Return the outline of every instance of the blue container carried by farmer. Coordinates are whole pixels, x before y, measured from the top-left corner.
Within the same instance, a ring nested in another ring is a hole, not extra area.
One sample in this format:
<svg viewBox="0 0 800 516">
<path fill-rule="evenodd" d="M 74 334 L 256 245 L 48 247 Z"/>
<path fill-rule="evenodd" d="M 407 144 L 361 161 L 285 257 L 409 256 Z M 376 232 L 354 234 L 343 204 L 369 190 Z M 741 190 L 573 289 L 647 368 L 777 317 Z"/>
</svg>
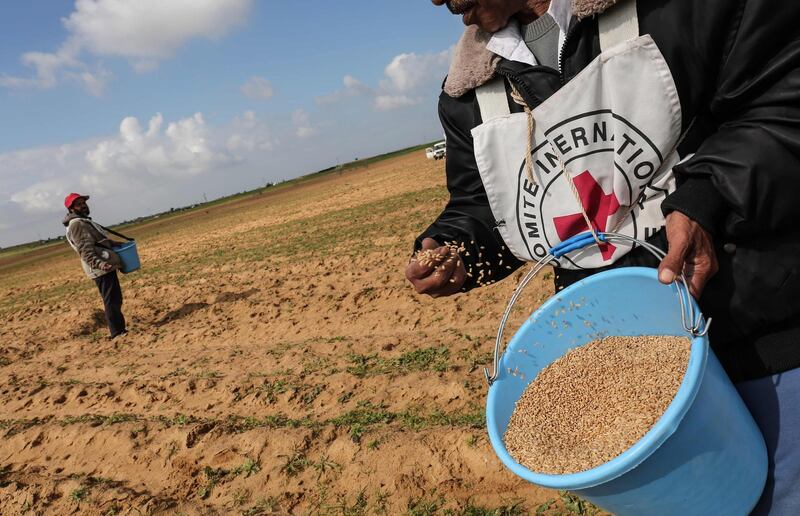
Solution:
<svg viewBox="0 0 800 516">
<path fill-rule="evenodd" d="M 107 232 L 113 234 L 126 240 L 127 242 L 121 245 L 113 247 L 113 251 L 119 256 L 121 262 L 120 271 L 126 274 L 141 269 L 141 264 L 135 240 L 111 229 L 101 226 L 102 229 Z"/>
<path fill-rule="evenodd" d="M 126 274 L 140 269 L 141 265 L 137 250 L 136 243 L 133 239 L 124 244 L 113 248 L 120 258 L 122 266 L 121 266 L 120 271 Z"/>
<path fill-rule="evenodd" d="M 502 319 L 496 342 L 494 372 L 485 371 L 490 384 L 487 401 L 487 425 L 491 443 L 500 460 L 519 477 L 546 488 L 568 490 L 617 515 L 747 515 L 759 499 L 767 476 L 767 456 L 764 440 L 752 417 L 709 346 L 707 326 L 683 279 L 671 285 L 660 284 L 655 269 L 634 267 L 616 269 L 596 274 L 561 291 L 542 305 L 521 327 L 500 358 L 503 331 L 512 308 L 527 284 L 550 260 L 594 242 L 594 234 L 583 234 L 566 241 L 556 247 L 527 274 L 515 292 Z M 589 470 L 571 474 L 555 475 L 534 472 L 516 462 L 505 449 L 503 437 L 518 399 L 541 370 L 572 349 L 605 335 L 633 336 L 650 335 L 686 336 L 693 339 L 686 373 L 676 396 L 659 420 L 638 442 L 612 460 Z M 597 235 L 604 241 L 635 242 L 662 258 L 664 253 L 649 244 L 618 234 L 606 233 Z M 559 336 L 553 335 L 551 323 L 556 316 L 567 324 L 560 325 Z"/>
</svg>

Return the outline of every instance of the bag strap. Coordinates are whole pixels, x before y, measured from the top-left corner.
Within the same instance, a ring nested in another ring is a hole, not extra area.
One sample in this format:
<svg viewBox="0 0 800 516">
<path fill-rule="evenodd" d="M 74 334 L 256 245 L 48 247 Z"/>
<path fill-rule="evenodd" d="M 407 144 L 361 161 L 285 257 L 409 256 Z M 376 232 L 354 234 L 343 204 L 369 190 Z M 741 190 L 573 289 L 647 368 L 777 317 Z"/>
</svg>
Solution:
<svg viewBox="0 0 800 516">
<path fill-rule="evenodd" d="M 639 30 L 638 15 L 636 5 L 636 0 L 621 0 L 616 4 L 599 16 L 598 23 L 600 44 L 601 52 L 608 50 L 618 44 L 628 40 L 633 39 L 639 36 Z"/>
<path fill-rule="evenodd" d="M 97 229 L 102 232 L 104 231 L 115 235 L 128 241 L 132 241 L 136 240 L 132 238 L 110 229 L 103 226 L 93 220 L 85 218 L 75 218 L 70 221 L 67 230 L 67 240 L 73 248 L 75 247 L 69 239 L 69 228 L 74 222 L 79 221 L 84 221 L 88 222 Z"/>
<path fill-rule="evenodd" d="M 93 221 L 92 222 L 107 232 L 124 239 L 128 241 L 133 241 L 136 240 L 132 238 L 124 235 L 120 233 L 105 227 Z"/>
<path fill-rule="evenodd" d="M 510 115 L 510 113 L 505 86 L 505 81 L 503 77 L 498 77 L 476 88 L 476 96 L 479 106 L 482 121 L 485 122 L 493 118 Z"/>
</svg>

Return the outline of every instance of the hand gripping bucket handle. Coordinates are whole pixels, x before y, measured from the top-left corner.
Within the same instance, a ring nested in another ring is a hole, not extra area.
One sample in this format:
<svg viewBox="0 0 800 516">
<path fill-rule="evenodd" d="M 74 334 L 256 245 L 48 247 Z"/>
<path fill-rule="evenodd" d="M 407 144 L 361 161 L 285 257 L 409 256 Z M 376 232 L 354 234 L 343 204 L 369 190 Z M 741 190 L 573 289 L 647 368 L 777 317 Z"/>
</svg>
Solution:
<svg viewBox="0 0 800 516">
<path fill-rule="evenodd" d="M 631 243 L 643 247 L 660 260 L 667 256 L 665 252 L 650 243 L 626 235 L 615 233 L 587 232 L 575 236 L 564 241 L 550 249 L 549 253 L 537 262 L 522 279 L 512 295 L 501 319 L 496 338 L 492 372 L 488 368 L 484 368 L 485 377 L 490 387 L 497 378 L 499 373 L 499 365 L 502 354 L 501 350 L 505 328 L 512 309 L 529 283 L 552 259 L 561 257 L 573 251 L 581 249 L 597 241 L 606 242 Z M 681 274 L 676 282 L 679 292 L 678 298 L 681 306 L 681 316 L 683 329 L 694 337 L 701 337 L 706 335 L 710 327 L 712 319 L 705 321 L 702 313 L 695 314 L 695 308 L 690 296 L 689 289 L 685 276 Z"/>
</svg>

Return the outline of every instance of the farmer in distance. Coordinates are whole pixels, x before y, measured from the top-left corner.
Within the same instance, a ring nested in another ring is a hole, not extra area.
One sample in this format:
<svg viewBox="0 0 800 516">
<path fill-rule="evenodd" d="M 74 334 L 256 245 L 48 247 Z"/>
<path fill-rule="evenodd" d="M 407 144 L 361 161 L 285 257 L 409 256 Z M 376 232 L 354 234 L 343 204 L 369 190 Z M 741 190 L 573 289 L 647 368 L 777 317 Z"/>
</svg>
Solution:
<svg viewBox="0 0 800 516">
<path fill-rule="evenodd" d="M 106 317 L 111 339 L 127 333 L 125 319 L 122 312 L 123 297 L 117 273 L 120 266 L 120 259 L 113 250 L 114 246 L 122 245 L 122 243 L 111 240 L 103 227 L 92 221 L 87 203 L 89 196 L 72 193 L 65 198 L 64 204 L 68 212 L 62 223 L 66 228 L 66 239 L 70 246 L 79 254 L 84 271 L 88 277 L 94 280 L 103 299 Z"/>
<path fill-rule="evenodd" d="M 615 232 L 645 240 L 669 252 L 660 263 L 642 248 L 599 243 L 554 261 L 557 290 L 599 271 L 622 266 L 658 266 L 660 280 L 668 284 L 684 273 L 706 316 L 714 318 L 709 340 L 764 434 L 770 458 L 768 481 L 755 514 L 800 514 L 800 349 L 800 228 L 800 204 L 796 198 L 800 189 L 800 3 L 759 0 L 571 0 L 431 0 L 461 16 L 468 27 L 457 47 L 439 102 L 439 115 L 447 137 L 446 173 L 450 199 L 443 212 L 418 238 L 414 247 L 437 253 L 440 260 L 411 260 L 405 274 L 418 293 L 444 297 L 502 280 L 524 263 L 545 257 L 551 247 L 580 233 Z"/>
</svg>

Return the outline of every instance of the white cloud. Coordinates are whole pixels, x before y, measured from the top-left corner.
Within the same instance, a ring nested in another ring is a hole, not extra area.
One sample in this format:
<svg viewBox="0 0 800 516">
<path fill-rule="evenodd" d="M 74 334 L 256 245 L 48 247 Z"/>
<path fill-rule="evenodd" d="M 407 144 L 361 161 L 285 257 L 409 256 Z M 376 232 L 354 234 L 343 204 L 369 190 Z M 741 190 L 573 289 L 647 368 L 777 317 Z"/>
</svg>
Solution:
<svg viewBox="0 0 800 516">
<path fill-rule="evenodd" d="M 315 100 L 318 105 L 329 105 L 337 103 L 347 98 L 364 95 L 365 96 L 371 96 L 375 94 L 374 90 L 356 78 L 350 75 L 346 75 L 343 79 L 344 88 L 329 95 L 318 97 Z"/>
<path fill-rule="evenodd" d="M 5 218 L 9 206 L 15 206 L 27 214 L 51 214 L 63 211 L 63 198 L 69 191 L 88 192 L 102 196 L 117 196 L 163 184 L 178 184 L 205 174 L 214 174 L 240 162 L 242 158 L 231 152 L 231 146 L 241 151 L 265 152 L 271 150 L 272 144 L 266 126 L 253 112 L 247 112 L 235 118 L 229 126 L 220 128 L 210 127 L 201 113 L 167 123 L 161 114 L 153 115 L 144 127 L 136 117 L 126 117 L 121 122 L 116 136 L 57 146 L 29 149 L 0 154 L 0 192 L 8 192 L 0 195 L 0 218 Z"/>
<path fill-rule="evenodd" d="M 233 158 L 209 137 L 209 131 L 202 113 L 197 113 L 191 117 L 169 123 L 165 131 L 162 131 L 163 118 L 160 113 L 151 118 L 145 132 L 136 117 L 126 117 L 120 124 L 119 135 L 115 138 L 102 141 L 86 154 L 86 160 L 92 171 L 82 176 L 82 182 L 102 191 L 106 188 L 105 183 L 110 180 L 123 182 L 133 177 L 151 176 L 155 177 L 164 176 L 183 177 L 199 174 L 210 170 L 213 166 L 230 162 Z"/>
<path fill-rule="evenodd" d="M 22 63 L 36 70 L 37 78 L 42 87 L 52 87 L 56 82 L 56 73 L 60 68 L 68 66 L 77 66 L 77 61 L 72 53 L 63 50 L 56 54 L 52 54 L 39 52 L 28 52 L 22 55 L 21 59 Z"/>
<path fill-rule="evenodd" d="M 437 53 L 429 54 L 403 53 L 395 57 L 384 70 L 387 79 L 381 82 L 385 90 L 401 92 L 412 92 L 436 82 L 440 82 L 446 74 L 452 55 L 451 49 Z"/>
<path fill-rule="evenodd" d="M 216 39 L 226 34 L 232 28 L 243 23 L 253 4 L 253 0 L 138 0 L 134 2 L 127 0 L 76 0 L 75 11 L 63 22 L 73 39 L 90 52 L 97 55 L 118 56 L 134 60 L 157 61 L 170 57 L 189 40 L 196 38 Z"/>
<path fill-rule="evenodd" d="M 422 98 L 411 98 L 405 95 L 379 95 L 375 97 L 374 106 L 378 111 L 389 111 L 406 107 L 417 105 L 422 102 Z"/>
<path fill-rule="evenodd" d="M 31 52 L 25 52 L 20 58 L 21 63 L 34 70 L 36 76 L 29 78 L 14 77 L 4 74 L 0 79 L 0 85 L 12 88 L 49 88 L 55 86 L 58 80 L 58 75 L 61 69 L 66 68 L 80 69 L 85 66 L 76 58 L 77 48 L 73 44 L 63 46 L 57 53 Z"/>
<path fill-rule="evenodd" d="M 62 21 L 69 34 L 56 53 L 28 52 L 21 55 L 21 63 L 34 70 L 34 77 L 0 76 L 0 86 L 11 88 L 49 88 L 55 86 L 63 76 L 77 80 L 93 94 L 102 94 L 109 73 L 88 72 L 89 67 L 81 57 L 85 53 L 100 56 L 122 57 L 128 59 L 136 71 L 143 72 L 157 68 L 160 61 L 172 57 L 177 50 L 191 40 L 196 38 L 215 39 L 222 37 L 235 27 L 245 22 L 255 0 L 76 0 L 74 11 Z"/>
<path fill-rule="evenodd" d="M 343 79 L 343 83 L 347 89 L 357 91 L 366 88 L 364 84 L 356 78 L 350 75 L 346 75 Z"/>
<path fill-rule="evenodd" d="M 312 127 L 305 126 L 297 127 L 296 134 L 299 138 L 307 138 L 317 134 L 318 130 L 316 128 Z"/>
<path fill-rule="evenodd" d="M 268 151 L 272 149 L 277 142 L 273 140 L 271 132 L 265 123 L 259 120 L 254 111 L 246 111 L 240 116 L 234 118 L 231 127 L 230 135 L 227 140 L 226 145 L 227 149 L 232 152 L 235 156 L 240 157 L 243 152 L 260 150 L 261 151 Z"/>
<path fill-rule="evenodd" d="M 249 79 L 241 88 L 242 93 L 247 97 L 251 99 L 268 99 L 274 96 L 274 91 L 270 81 L 262 77 L 254 76 Z"/>
<path fill-rule="evenodd" d="M 63 199 L 67 190 L 67 182 L 60 179 L 53 179 L 38 182 L 12 195 L 10 199 L 13 202 L 23 207 L 25 213 L 51 213 L 62 211 Z"/>
<path fill-rule="evenodd" d="M 105 92 L 106 85 L 112 76 L 111 72 L 101 68 L 99 68 L 93 72 L 86 70 L 78 73 L 74 72 L 66 72 L 65 76 L 81 84 L 91 94 L 98 97 L 102 96 Z"/>
<path fill-rule="evenodd" d="M 372 99 L 372 107 L 378 111 L 389 111 L 418 105 L 433 91 L 439 92 L 439 85 L 446 74 L 452 55 L 452 48 L 441 52 L 425 54 L 403 53 L 393 58 L 384 70 L 384 77 L 376 88 L 370 87 L 349 74 L 343 78 L 344 88 L 329 95 L 315 98 L 317 104 L 324 106 L 331 105 L 352 97 L 364 97 Z"/>
<path fill-rule="evenodd" d="M 79 185 L 71 179 L 87 167 L 81 156 L 97 141 L 89 140 L 75 144 L 27 149 L 0 154 L 0 208 L 12 206 L 18 207 L 26 213 L 51 213 L 61 211 L 63 198 L 70 189 L 79 189 Z M 8 212 L 0 209 L 0 219 L 15 219 Z"/>
<path fill-rule="evenodd" d="M 34 78 L 24 78 L 2 74 L 0 77 L 0 86 L 15 89 L 27 89 L 39 87 L 43 87 L 39 80 Z"/>
<path fill-rule="evenodd" d="M 318 131 L 317 127 L 312 124 L 310 120 L 310 116 L 304 109 L 298 109 L 292 113 L 292 120 L 295 127 L 295 133 L 297 137 L 303 139 L 315 135 Z"/>
<path fill-rule="evenodd" d="M 425 99 L 421 96 L 432 90 L 438 91 L 437 84 L 447 73 L 453 50 L 447 50 L 438 53 L 426 54 L 404 53 L 395 57 L 384 70 L 385 78 L 380 82 L 379 93 L 374 100 L 373 107 L 379 111 L 389 111 L 418 105 Z"/>
</svg>

